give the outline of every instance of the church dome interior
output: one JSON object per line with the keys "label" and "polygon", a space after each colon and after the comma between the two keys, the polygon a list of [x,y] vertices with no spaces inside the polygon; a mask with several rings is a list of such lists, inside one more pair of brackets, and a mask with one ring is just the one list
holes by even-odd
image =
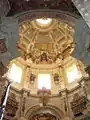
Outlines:
{"label": "church dome interior", "polygon": [[90,120],[90,18],[89,14],[90,2],[87,0],[81,0],[83,1],[75,0],[0,0],[0,120]]}
{"label": "church dome interior", "polygon": [[[11,72],[15,67],[17,70],[21,69],[18,77],[16,73],[17,80],[19,77],[21,82],[21,83],[13,85],[18,89],[20,89],[24,88],[28,90],[30,90],[30,94],[37,95],[43,89],[44,89],[49,92],[50,92],[50,95],[58,95],[60,91],[67,88],[72,88],[76,85],[72,83],[82,78],[82,74],[85,74],[84,69],[84,64],[78,60],[72,57],[72,54],[75,47],[75,44],[73,36],[74,34],[74,26],[72,26],[69,22],[61,20],[62,19],[48,18],[36,18],[36,19],[24,21],[25,22],[20,23],[19,28],[19,33],[20,39],[17,45],[18,49],[18,50],[21,54],[21,56],[15,59],[10,62]],[[16,68],[19,67],[18,69]],[[14,75],[13,78],[15,77]],[[42,81],[43,78],[43,83]]]}

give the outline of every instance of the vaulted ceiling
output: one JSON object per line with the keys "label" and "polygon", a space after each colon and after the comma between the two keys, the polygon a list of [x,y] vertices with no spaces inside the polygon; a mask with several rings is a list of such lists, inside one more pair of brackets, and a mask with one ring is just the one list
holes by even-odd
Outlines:
{"label": "vaulted ceiling", "polygon": [[[30,76],[30,72],[35,72],[35,73],[43,71],[45,72],[45,71],[58,73],[58,68],[60,72],[60,76],[62,73],[62,77],[64,75],[63,72],[65,72],[64,69],[70,65],[68,63],[72,64],[75,63],[76,65],[77,61],[77,60],[72,57],[72,52],[74,51],[75,45],[73,35],[74,37],[74,27],[77,17],[74,16],[80,15],[78,11],[70,0],[7,0],[9,1],[10,9],[7,16],[15,16],[12,18],[18,18],[19,28],[19,34],[20,38],[18,41],[17,47],[21,54],[21,56],[11,61],[11,65],[13,63],[15,63],[23,69],[25,68],[26,72],[25,70],[24,76],[27,77],[24,79],[26,80],[27,79],[28,80]],[[47,14],[51,11],[56,11],[54,10],[59,11],[57,14],[55,12],[55,17],[49,16],[49,14]],[[46,13],[46,17],[44,14],[45,12],[42,11],[47,10]],[[23,11],[25,15],[20,16]],[[64,86],[64,82],[63,80],[62,86]],[[37,12],[37,11],[37,10],[42,12],[43,13]],[[35,16],[32,14],[35,13]],[[25,87],[28,88],[28,86]],[[36,9],[36,14],[35,12]],[[54,14],[53,12],[51,13]],[[60,16],[57,15],[59,15],[60,13]],[[29,14],[30,12],[30,16]]]}
{"label": "vaulted ceiling", "polygon": [[[26,21],[20,25],[20,41],[18,47],[19,49],[22,53],[22,59],[23,57],[24,61],[27,61],[27,64],[33,63],[37,64],[46,63],[52,64],[50,63],[57,63],[60,65],[61,65],[63,60],[67,58],[66,57],[70,56],[70,55],[74,49],[74,42],[73,40],[74,28],[72,28],[69,24],[64,22],[59,19],[50,19],[52,20],[50,24],[47,26],[42,25],[37,22],[35,18],[31,23],[31,20]],[[58,10],[73,14],[74,16],[79,14],[78,10],[77,10],[71,0],[8,0],[10,5],[10,12],[9,10],[8,16],[11,16],[20,13],[25,12],[29,10],[44,9]],[[43,18],[46,19],[48,18]]]}
{"label": "vaulted ceiling", "polygon": [[[64,59],[68,56],[70,56],[72,52],[74,49],[74,43],[73,39],[74,29],[69,23],[70,22],[74,22],[73,20],[67,19],[71,16],[70,15],[73,17],[71,18],[75,18],[75,15],[79,15],[78,11],[75,7],[71,0],[7,0],[7,3],[9,3],[8,11],[9,10],[7,17],[8,16],[12,16],[17,14],[19,14],[16,16],[20,16],[19,13],[20,13],[24,12],[28,14],[29,12],[28,10],[32,10],[30,11],[37,10],[41,10],[42,12],[42,8],[44,10],[57,10],[64,11],[63,13],[62,11],[61,17],[57,18],[55,18],[59,16],[49,18],[51,19],[51,20],[50,24],[46,25],[40,25],[42,24],[37,21],[38,17],[39,19],[38,15],[37,14],[37,18],[33,18],[33,21],[32,19],[26,18],[26,16],[28,17],[28,15],[25,16],[25,20],[21,23],[19,19],[19,30],[20,40],[18,45],[18,49],[20,50],[25,61],[27,61],[29,58],[29,62],[38,63],[38,64],[44,62],[49,63],[49,64],[58,62],[61,64]],[[48,18],[44,16],[43,15],[39,18],[42,19],[42,20],[46,19],[46,22]],[[63,17],[63,14],[66,14],[66,18]],[[33,15],[30,16],[33,17]],[[48,17],[50,17],[49,14]],[[5,0],[4,3],[5,5]],[[7,6],[6,4],[5,6]],[[70,12],[71,14],[69,14]],[[48,11],[47,12],[48,14]]]}
{"label": "vaulted ceiling", "polygon": [[[74,49],[74,42],[73,38],[74,30],[71,26],[63,22],[62,23],[59,19],[55,19],[45,18],[43,19],[36,19],[32,21],[27,21],[22,24],[21,23],[20,30],[20,42],[18,46],[18,47],[23,54],[24,56],[24,61],[25,59],[28,63],[28,64],[32,63],[39,64],[45,63],[50,64],[55,63],[61,65],[63,60],[67,58],[71,54]],[[50,23],[44,24],[42,23],[44,19],[45,19],[44,23],[46,21]]]}

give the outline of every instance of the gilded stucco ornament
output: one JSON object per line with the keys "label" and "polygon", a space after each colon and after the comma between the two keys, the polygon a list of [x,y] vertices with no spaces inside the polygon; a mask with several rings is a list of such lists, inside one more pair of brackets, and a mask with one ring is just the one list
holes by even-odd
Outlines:
{"label": "gilded stucco ornament", "polygon": [[[60,20],[48,18],[45,19],[41,18],[40,19],[36,19],[32,21],[29,21],[29,20],[21,24],[20,27],[19,32],[20,30],[20,41],[18,45],[19,50],[23,53],[24,53],[26,62],[28,65],[33,64],[51,64],[55,63],[57,65],[61,65],[63,60],[69,56],[71,56],[70,55],[74,49],[73,33],[74,33],[73,27],[63,22],[60,22]],[[40,22],[43,22],[44,26],[40,25]],[[47,20],[51,20],[48,22],[50,22],[49,25]],[[38,22],[37,20],[39,20],[39,24]],[[47,22],[44,21],[46,20]]]}
{"label": "gilded stucco ornament", "polygon": [[71,108],[73,112],[74,116],[79,116],[83,114],[83,112],[86,108],[87,102],[87,98],[83,95],[79,95],[79,93],[75,93],[73,97],[73,99],[71,103]]}

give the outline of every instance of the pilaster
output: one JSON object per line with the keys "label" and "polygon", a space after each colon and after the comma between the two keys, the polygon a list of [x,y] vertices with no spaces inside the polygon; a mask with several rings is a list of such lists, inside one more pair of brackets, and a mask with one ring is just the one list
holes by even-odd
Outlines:
{"label": "pilaster", "polygon": [[64,101],[64,104],[65,116],[62,120],[64,119],[65,120],[70,120],[70,113],[69,115],[70,108],[68,99],[68,95],[66,94],[68,94],[68,90],[66,89],[62,89],[64,90],[60,91],[60,95],[61,94]]}

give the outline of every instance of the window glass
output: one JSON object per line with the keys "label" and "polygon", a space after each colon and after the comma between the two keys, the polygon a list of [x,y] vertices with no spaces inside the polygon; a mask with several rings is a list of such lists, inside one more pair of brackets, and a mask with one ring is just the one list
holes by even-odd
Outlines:
{"label": "window glass", "polygon": [[77,79],[80,79],[82,75],[81,76],[81,72],[80,72],[75,64],[74,64],[68,68],[66,73],[67,73],[68,82],[70,83]]}
{"label": "window glass", "polygon": [[20,83],[22,75],[22,69],[17,65],[13,63],[11,66],[11,68],[10,68],[8,76],[12,81]]}
{"label": "window glass", "polygon": [[46,88],[47,89],[51,89],[51,78],[50,74],[38,74],[38,89]]}

